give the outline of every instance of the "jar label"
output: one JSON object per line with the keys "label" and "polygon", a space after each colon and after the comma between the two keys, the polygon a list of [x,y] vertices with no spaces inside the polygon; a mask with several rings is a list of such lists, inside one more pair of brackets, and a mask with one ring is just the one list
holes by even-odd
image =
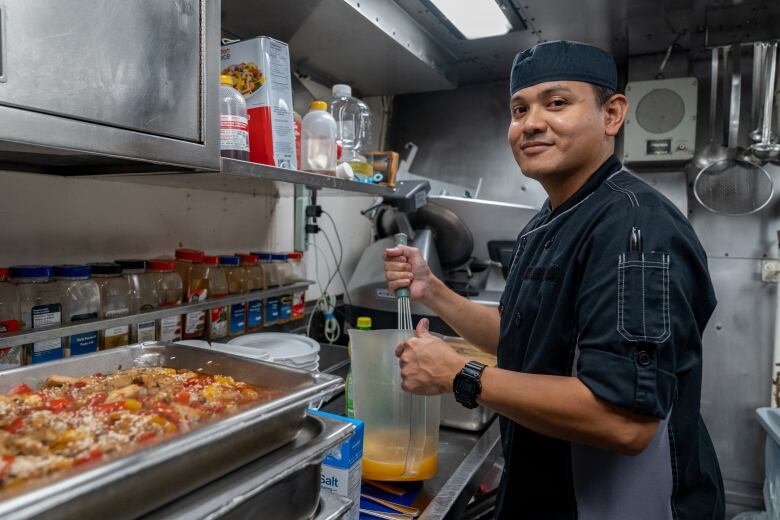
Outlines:
{"label": "jar label", "polygon": [[179,315],[171,317],[163,318],[160,321],[160,342],[174,342],[182,339],[182,317]]}
{"label": "jar label", "polygon": [[152,341],[156,341],[156,325],[155,321],[148,322],[138,323],[136,327],[136,337],[138,342]]}
{"label": "jar label", "polygon": [[288,320],[292,317],[293,298],[294,297],[290,294],[280,296],[279,319],[284,320]]}
{"label": "jar label", "polygon": [[245,303],[240,303],[238,304],[232,304],[230,308],[229,335],[238,335],[244,333],[246,328],[245,315]]}
{"label": "jar label", "polygon": [[[21,366],[21,355],[22,349],[19,345],[15,347],[0,348],[0,370],[5,370]],[[19,320],[0,320],[0,333],[20,331],[20,324]]]}
{"label": "jar label", "polygon": [[220,115],[220,149],[227,150],[249,151],[248,121],[247,118],[235,115]]}
{"label": "jar label", "polygon": [[[61,325],[61,308],[60,304],[49,304],[45,305],[36,306],[31,309],[31,321],[33,329],[57,325]],[[62,343],[61,338],[38,342],[33,344],[32,349],[32,363],[39,363],[55,359],[62,359]]]}
{"label": "jar label", "polygon": [[305,314],[305,291],[300,291],[293,294],[292,319],[296,319],[303,318]]}
{"label": "jar label", "polygon": [[189,312],[185,315],[184,332],[185,335],[190,336],[195,335],[200,336],[204,330],[205,320],[205,311]]}
{"label": "jar label", "polygon": [[269,326],[277,322],[279,318],[279,299],[276,297],[271,297],[266,300],[265,311],[265,325]]}
{"label": "jar label", "polygon": [[103,348],[114,348],[129,345],[129,328],[126,324],[125,326],[114,327],[106,329],[103,334]]}
{"label": "jar label", "polygon": [[[69,337],[70,353],[71,356],[96,352],[98,349],[98,333],[95,331],[73,335]],[[69,321],[76,322],[98,318],[97,312],[93,312],[71,316]]]}
{"label": "jar label", "polygon": [[209,338],[221,338],[227,336],[228,318],[228,310],[226,306],[221,306],[209,310]]}
{"label": "jar label", "polygon": [[261,326],[263,322],[262,309],[262,300],[252,300],[247,303],[246,321],[248,329],[253,329]]}

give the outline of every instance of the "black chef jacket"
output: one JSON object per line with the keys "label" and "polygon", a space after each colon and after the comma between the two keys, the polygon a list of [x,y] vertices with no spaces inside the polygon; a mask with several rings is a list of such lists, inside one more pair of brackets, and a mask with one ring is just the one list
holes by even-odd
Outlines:
{"label": "black chef jacket", "polygon": [[[578,377],[597,397],[638,414],[660,419],[655,437],[640,455],[631,456],[547,437],[501,416],[501,435],[506,464],[499,493],[497,519],[657,520],[722,519],[725,513],[722,478],[713,446],[700,414],[702,370],[702,332],[716,304],[704,251],[686,218],[661,194],[628,171],[613,155],[591,176],[584,186],[554,211],[548,203],[520,232],[501,305],[501,327],[497,361],[500,368],[521,372]],[[629,245],[632,228],[639,228],[642,240]]]}

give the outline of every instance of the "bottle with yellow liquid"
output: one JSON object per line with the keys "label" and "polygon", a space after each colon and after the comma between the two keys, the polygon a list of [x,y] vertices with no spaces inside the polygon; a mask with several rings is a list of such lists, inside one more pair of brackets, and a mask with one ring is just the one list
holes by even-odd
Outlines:
{"label": "bottle with yellow liquid", "polygon": [[[350,418],[355,418],[354,411],[352,373],[351,368],[347,375],[345,386],[345,415]],[[372,321],[370,317],[358,317],[357,322],[357,330],[367,331],[372,329]],[[351,359],[351,340],[348,343],[348,353]]]}
{"label": "bottle with yellow liquid", "polygon": [[413,336],[413,331],[395,329],[363,331],[354,329],[349,331],[351,343],[352,377],[352,395],[355,417],[365,422],[365,430],[362,465],[363,479],[385,481],[418,481],[433,477],[437,470],[440,396],[424,396],[414,395],[402,389],[400,371],[395,352],[398,345]]}

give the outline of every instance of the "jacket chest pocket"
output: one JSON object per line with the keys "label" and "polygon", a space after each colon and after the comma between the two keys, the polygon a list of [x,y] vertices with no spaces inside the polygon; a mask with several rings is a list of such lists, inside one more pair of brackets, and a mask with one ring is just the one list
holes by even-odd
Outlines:
{"label": "jacket chest pocket", "polygon": [[650,341],[660,343],[666,340],[670,335],[669,290],[669,269],[670,259],[668,254],[655,252],[650,253],[628,252],[620,255],[618,259],[617,316],[617,328],[619,333],[629,341]]}

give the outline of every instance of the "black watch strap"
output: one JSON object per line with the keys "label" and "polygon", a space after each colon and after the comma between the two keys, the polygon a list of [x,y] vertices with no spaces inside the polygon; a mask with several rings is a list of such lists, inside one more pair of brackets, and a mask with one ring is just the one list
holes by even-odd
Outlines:
{"label": "black watch strap", "polygon": [[453,383],[453,387],[455,399],[466,408],[474,409],[478,406],[477,400],[478,400],[482,392],[481,376],[487,365],[474,361],[469,361],[459,373],[455,377]]}

